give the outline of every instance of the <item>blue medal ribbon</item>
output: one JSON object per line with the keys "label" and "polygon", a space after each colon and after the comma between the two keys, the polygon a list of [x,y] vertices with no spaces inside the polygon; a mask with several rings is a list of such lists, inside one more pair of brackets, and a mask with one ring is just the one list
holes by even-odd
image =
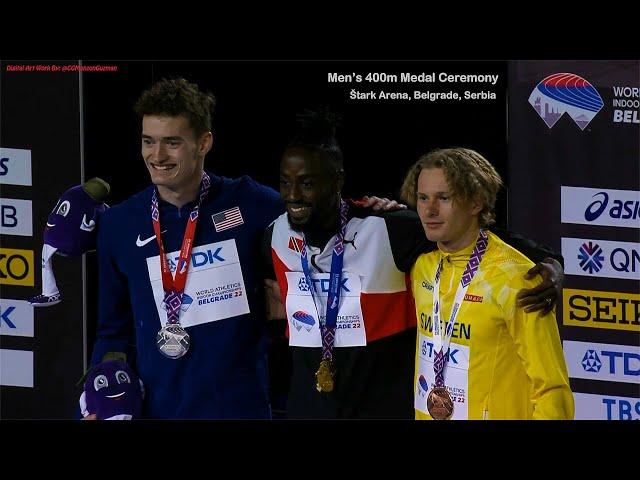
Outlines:
{"label": "blue medal ribbon", "polygon": [[303,236],[301,252],[301,262],[306,281],[315,306],[318,317],[322,341],[322,360],[332,360],[332,351],[335,339],[335,333],[340,300],[341,288],[340,288],[344,255],[344,239],[346,231],[348,205],[342,200],[340,200],[340,229],[335,239],[332,257],[331,266],[329,288],[325,321],[321,320],[316,301],[317,294],[314,283],[311,276],[306,245],[306,241]]}

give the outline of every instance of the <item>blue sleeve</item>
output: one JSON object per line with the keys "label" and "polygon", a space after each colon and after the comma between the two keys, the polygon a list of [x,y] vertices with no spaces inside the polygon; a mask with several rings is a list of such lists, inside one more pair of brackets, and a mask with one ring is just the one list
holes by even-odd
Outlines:
{"label": "blue sleeve", "polygon": [[131,306],[127,279],[118,267],[115,256],[116,247],[115,240],[117,233],[116,226],[112,224],[109,211],[102,215],[98,225],[97,248],[99,287],[98,300],[98,322],[96,330],[96,337],[91,362],[91,366],[100,363],[106,352],[123,352],[128,354],[130,349],[134,342],[133,325],[133,315]]}

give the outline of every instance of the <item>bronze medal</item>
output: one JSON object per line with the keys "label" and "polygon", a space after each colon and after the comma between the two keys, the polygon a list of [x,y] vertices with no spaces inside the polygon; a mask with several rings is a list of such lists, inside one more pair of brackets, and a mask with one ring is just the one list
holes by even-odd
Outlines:
{"label": "bronze medal", "polygon": [[452,417],[454,408],[453,401],[450,394],[445,387],[434,387],[429,393],[427,399],[427,409],[432,418],[436,420],[448,420]]}
{"label": "bronze medal", "polygon": [[334,387],[334,373],[333,364],[331,360],[322,360],[320,364],[319,368],[316,373],[316,387],[319,392],[329,392],[333,391]]}

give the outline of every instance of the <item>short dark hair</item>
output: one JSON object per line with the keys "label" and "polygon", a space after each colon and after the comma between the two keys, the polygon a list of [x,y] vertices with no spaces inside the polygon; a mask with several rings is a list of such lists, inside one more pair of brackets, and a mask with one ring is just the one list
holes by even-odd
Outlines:
{"label": "short dark hair", "polygon": [[336,171],[343,170],[343,154],[335,136],[336,130],[340,124],[341,118],[337,113],[332,112],[329,107],[324,106],[313,110],[305,110],[305,112],[297,115],[298,129],[291,140],[287,145],[287,149],[292,148],[300,148],[324,154]]}
{"label": "short dark hair", "polygon": [[134,110],[141,118],[146,115],[169,116],[173,117],[183,115],[188,119],[190,125],[197,137],[211,130],[211,117],[216,101],[215,96],[209,92],[204,92],[200,90],[197,84],[188,82],[185,78],[162,79],[143,92],[134,106]]}

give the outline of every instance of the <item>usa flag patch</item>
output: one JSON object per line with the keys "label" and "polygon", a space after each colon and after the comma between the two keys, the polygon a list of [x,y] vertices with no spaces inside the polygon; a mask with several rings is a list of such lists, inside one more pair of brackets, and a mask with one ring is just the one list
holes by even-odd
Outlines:
{"label": "usa flag patch", "polygon": [[244,224],[244,221],[240,211],[239,207],[235,207],[212,215],[213,222],[216,232],[219,232]]}

